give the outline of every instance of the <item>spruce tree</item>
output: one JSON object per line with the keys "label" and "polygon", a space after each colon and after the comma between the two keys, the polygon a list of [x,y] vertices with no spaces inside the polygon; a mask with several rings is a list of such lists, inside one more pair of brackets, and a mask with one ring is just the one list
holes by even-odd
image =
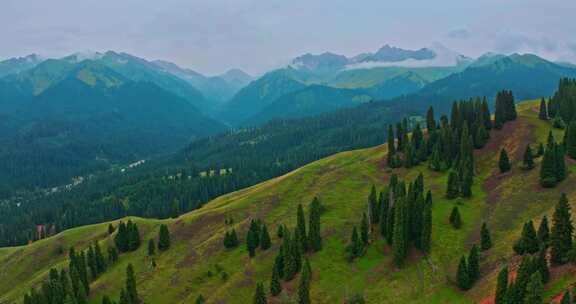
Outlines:
{"label": "spruce tree", "polygon": [[361,235],[360,233],[362,243],[365,248],[368,245],[369,241],[369,228],[368,219],[365,213],[363,213],[360,230]]}
{"label": "spruce tree", "polygon": [[457,198],[459,196],[460,192],[460,188],[459,179],[457,174],[455,171],[451,170],[449,173],[447,187],[446,194],[446,198],[451,199]]}
{"label": "spruce tree", "polygon": [[428,134],[429,133],[433,132],[436,128],[436,122],[434,116],[434,110],[432,106],[430,106],[427,112],[426,119],[426,126],[428,130]]}
{"label": "spruce tree", "polygon": [[524,300],[524,304],[543,304],[543,286],[541,277],[540,272],[536,272],[530,276],[530,280],[527,286]]}
{"label": "spruce tree", "polygon": [[491,248],[492,247],[492,243],[490,233],[486,223],[485,222],[482,224],[481,233],[481,250],[484,251],[485,251]]}
{"label": "spruce tree", "polygon": [[549,146],[545,151],[544,154],[540,169],[540,183],[542,187],[548,188],[553,187],[557,184],[555,155],[554,149]]}
{"label": "spruce tree", "polygon": [[311,304],[310,295],[311,272],[311,270],[310,265],[308,259],[305,259],[303,270],[300,279],[298,287],[298,304]]}
{"label": "spruce tree", "polygon": [[462,256],[458,267],[456,279],[458,287],[462,290],[468,290],[470,287],[470,279],[468,271],[468,266],[466,262],[466,257]]}
{"label": "spruce tree", "polygon": [[468,258],[468,274],[469,278],[470,286],[478,280],[480,276],[479,255],[479,251],[477,245],[473,245],[473,246],[470,251]]}
{"label": "spruce tree", "polygon": [[305,218],[303,208],[301,204],[298,205],[297,214],[296,239],[300,240],[300,242],[301,250],[306,251],[307,251],[307,245],[308,247],[307,240]]}
{"label": "spruce tree", "polygon": [[420,249],[425,253],[430,253],[431,245],[432,221],[432,200],[431,191],[428,191],[422,210],[421,226],[420,239]]}
{"label": "spruce tree", "polygon": [[251,258],[255,256],[256,252],[256,248],[258,247],[259,243],[257,242],[259,238],[257,234],[258,232],[252,229],[249,229],[247,233],[246,240],[246,247]]}
{"label": "spruce tree", "polygon": [[261,230],[260,243],[260,247],[262,250],[266,250],[270,248],[271,246],[271,241],[270,236],[268,232],[267,226],[264,224],[263,223]]}
{"label": "spruce tree", "polygon": [[500,173],[504,173],[509,171],[511,169],[511,165],[509,160],[508,155],[505,149],[503,148],[502,148],[500,153],[499,164]]}
{"label": "spruce tree", "polygon": [[359,236],[355,225],[353,229],[350,242],[347,248],[348,254],[348,260],[351,261],[356,258],[362,255],[363,253],[364,248],[362,244],[362,242]]}
{"label": "spruce tree", "polygon": [[508,287],[508,267],[504,266],[500,272],[498,276],[497,283],[495,298],[495,304],[507,304],[506,300],[506,296]]}
{"label": "spruce tree", "polygon": [[393,127],[394,126],[390,125],[388,127],[388,134],[387,138],[388,142],[387,147],[388,152],[387,153],[387,163],[390,168],[394,168],[397,167],[396,160],[396,154],[395,141]]}
{"label": "spruce tree", "polygon": [[253,301],[254,304],[267,304],[267,301],[266,296],[264,290],[263,284],[258,282],[254,296]]}
{"label": "spruce tree", "polygon": [[393,241],[393,255],[394,261],[397,267],[402,267],[407,253],[407,244],[408,240],[406,239],[408,235],[405,200],[405,198],[401,197],[396,201],[394,222]]}
{"label": "spruce tree", "polygon": [[316,252],[321,250],[322,246],[321,229],[320,219],[321,209],[321,205],[319,200],[316,196],[311,203],[309,207],[309,228],[308,235],[307,239],[309,243],[308,247],[312,252]]}
{"label": "spruce tree", "polygon": [[372,185],[370,195],[369,193],[368,200],[368,207],[370,222],[370,224],[377,224],[379,220],[379,213],[377,196],[376,189],[374,185]]}
{"label": "spruce tree", "polygon": [[273,267],[272,276],[270,284],[270,292],[272,296],[276,296],[279,295],[282,290],[282,286],[280,282],[279,270],[278,267]]}
{"label": "spruce tree", "polygon": [[544,120],[548,120],[548,115],[547,106],[546,102],[544,98],[542,98],[540,102],[539,113],[539,119]]}
{"label": "spruce tree", "polygon": [[205,297],[204,299],[203,295],[200,294],[200,296],[199,294],[195,301],[195,304],[205,304],[206,302]]}
{"label": "spruce tree", "polygon": [[556,207],[553,215],[550,241],[551,249],[551,261],[555,264],[562,264],[566,262],[568,253],[573,249],[572,240],[572,236],[574,229],[572,224],[570,207],[565,193],[563,193]]}
{"label": "spruce tree", "polygon": [[550,237],[550,233],[547,216],[545,215],[544,215],[540,223],[537,234],[538,240],[541,245],[541,246],[548,247]]}
{"label": "spruce tree", "polygon": [[462,222],[458,206],[453,207],[453,208],[449,218],[449,222],[451,223],[453,227],[457,229],[461,228]]}
{"label": "spruce tree", "polygon": [[129,300],[129,303],[134,304],[140,303],[140,302],[137,290],[135,277],[134,273],[134,269],[131,263],[127,266],[126,275],[126,282],[125,286],[128,300]]}
{"label": "spruce tree", "polygon": [[569,126],[565,132],[565,137],[566,153],[570,158],[575,159],[576,159],[576,120],[572,120],[569,125]]}
{"label": "spruce tree", "polygon": [[159,234],[158,247],[159,251],[165,251],[169,249],[170,247],[170,234],[167,225],[163,224],[160,227]]}
{"label": "spruce tree", "polygon": [[542,277],[542,281],[544,284],[549,282],[550,276],[550,271],[548,267],[547,254],[547,250],[543,247],[539,252],[537,257],[535,259],[535,269],[540,272],[540,273]]}
{"label": "spruce tree", "polygon": [[516,253],[522,255],[520,254],[528,253],[532,254],[537,252],[539,249],[539,244],[537,235],[532,221],[530,221],[524,224],[520,239],[515,243],[513,248]]}
{"label": "spruce tree", "polygon": [[571,304],[571,296],[570,291],[566,291],[563,296],[560,302],[560,304]]}
{"label": "spruce tree", "polygon": [[523,168],[528,170],[533,169],[535,165],[534,164],[533,153],[531,148],[530,145],[527,145],[525,151],[523,155]]}

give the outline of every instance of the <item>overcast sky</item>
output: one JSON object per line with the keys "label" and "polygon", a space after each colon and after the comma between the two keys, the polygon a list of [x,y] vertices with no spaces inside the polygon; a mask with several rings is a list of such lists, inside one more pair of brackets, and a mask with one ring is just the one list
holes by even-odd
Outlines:
{"label": "overcast sky", "polygon": [[576,0],[394,0],[198,0],[2,0],[0,11],[0,59],[34,53],[46,56],[60,56],[79,51],[101,51],[110,50],[122,51],[150,59],[165,59],[207,74],[219,73],[231,68],[240,68],[252,73],[259,73],[286,63],[293,57],[307,52],[316,53],[328,51],[349,55],[376,50],[385,44],[408,48],[425,47],[437,42],[468,56],[477,56],[488,51],[507,53],[520,52],[533,52],[550,59],[576,62]]}

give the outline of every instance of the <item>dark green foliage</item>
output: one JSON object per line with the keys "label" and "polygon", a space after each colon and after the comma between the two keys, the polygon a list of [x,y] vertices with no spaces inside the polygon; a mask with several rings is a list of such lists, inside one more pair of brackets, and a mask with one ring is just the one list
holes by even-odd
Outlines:
{"label": "dark green foliage", "polygon": [[516,253],[521,255],[525,253],[532,254],[538,252],[540,247],[537,235],[532,220],[524,224],[520,239],[514,244],[513,248]]}
{"label": "dark green foliage", "polygon": [[560,302],[560,304],[571,304],[571,295],[570,291],[566,291],[563,296]]}
{"label": "dark green foliage", "polygon": [[554,116],[552,120],[552,126],[557,129],[561,129],[562,130],[566,128],[566,124],[564,120],[563,120],[561,116]]}
{"label": "dark green foliage", "polygon": [[155,253],[156,246],[153,238],[148,241],[148,256],[153,256]]}
{"label": "dark green foliage", "polygon": [[548,247],[550,238],[550,233],[547,216],[545,214],[542,219],[539,226],[537,234],[538,240],[540,242],[541,246]]}
{"label": "dark green foliage", "polygon": [[362,218],[360,229],[360,233],[361,241],[364,247],[366,247],[369,243],[369,229],[368,218],[365,213],[363,213]]}
{"label": "dark green foliage", "polygon": [[484,251],[489,249],[492,247],[492,243],[490,233],[486,223],[485,222],[482,224],[481,233],[481,250]]}
{"label": "dark green foliage", "polygon": [[432,198],[431,191],[428,191],[426,198],[422,207],[421,231],[419,248],[425,253],[430,253],[431,245],[432,223]]}
{"label": "dark green foliage", "polygon": [[266,296],[264,291],[264,287],[262,283],[258,283],[256,287],[255,293],[253,299],[253,303],[256,304],[266,304],[267,302]]}
{"label": "dark green foliage", "polygon": [[431,132],[435,130],[436,128],[436,123],[434,115],[434,110],[432,106],[430,106],[427,111],[426,118],[426,125],[428,132]]}
{"label": "dark green foliage", "polygon": [[506,301],[506,297],[508,286],[508,275],[509,275],[507,266],[504,266],[501,270],[498,276],[497,283],[495,298],[495,304],[507,304]]}
{"label": "dark green foliage", "polygon": [[531,275],[529,283],[527,285],[525,297],[523,303],[528,304],[543,304],[543,285],[541,276],[539,272],[536,272]]}
{"label": "dark green foliage", "polygon": [[446,193],[446,198],[451,199],[457,198],[459,196],[460,192],[460,185],[458,176],[456,172],[452,170],[452,171],[449,172],[447,188]]}
{"label": "dark green foliage", "polygon": [[138,228],[136,224],[130,220],[126,223],[120,222],[118,230],[116,235],[114,239],[116,247],[120,252],[124,252],[133,251],[137,249],[140,245],[140,237]]}
{"label": "dark green foliage", "polygon": [[127,296],[128,299],[130,304],[135,304],[140,303],[140,300],[138,295],[134,271],[132,264],[127,265],[126,276],[126,281],[125,285]]}
{"label": "dark green foliage", "polygon": [[298,205],[297,214],[297,218],[296,233],[295,238],[299,240],[300,242],[301,249],[303,252],[307,251],[308,244],[307,239],[306,227],[305,222],[305,218],[303,208],[301,204]]}
{"label": "dark green foliage", "polygon": [[393,256],[394,262],[397,267],[402,267],[407,254],[408,244],[407,236],[408,236],[408,215],[405,197],[397,197],[395,203],[395,208],[393,239]]}
{"label": "dark green foliage", "polygon": [[576,120],[572,120],[569,125],[569,126],[565,132],[565,139],[566,153],[570,158],[575,159],[576,159]]}
{"label": "dark green foliage", "polygon": [[550,278],[550,271],[548,266],[547,253],[546,249],[542,248],[534,259],[535,269],[541,274],[542,280],[544,284],[549,282]]}
{"label": "dark green foliage", "polygon": [[163,224],[160,227],[158,241],[158,247],[159,251],[165,251],[169,249],[171,244],[170,237],[170,233],[168,229],[167,225]]}
{"label": "dark green foliage", "polygon": [[511,91],[502,91],[497,94],[496,98],[495,113],[494,127],[497,129],[501,129],[506,122],[511,121],[516,119],[517,115],[515,105],[514,97]]}
{"label": "dark green foliage", "polygon": [[539,113],[539,119],[544,120],[548,120],[548,115],[547,104],[544,98],[542,98],[540,102]]}
{"label": "dark green foliage", "polygon": [[552,135],[552,131],[549,134],[548,142],[541,165],[540,174],[540,182],[543,187],[553,187],[559,182],[565,179],[566,175],[566,169],[564,155],[564,149],[562,145],[556,144]]}
{"label": "dark green foliage", "polygon": [[256,253],[256,248],[258,248],[259,244],[259,236],[260,230],[254,220],[252,220],[251,223],[250,227],[247,233],[246,240],[246,246],[250,257],[254,257]]}
{"label": "dark green foliage", "polygon": [[505,149],[503,147],[500,152],[499,163],[499,167],[500,173],[504,173],[509,171],[511,169],[511,165],[509,160],[508,155]]}
{"label": "dark green foliage", "polygon": [[321,250],[322,246],[321,227],[320,221],[321,213],[321,204],[318,198],[316,196],[311,203],[309,207],[309,225],[308,229],[309,229],[307,238],[308,242],[308,247],[312,252],[316,252]]}
{"label": "dark green foliage", "polygon": [[377,224],[379,221],[379,213],[377,195],[375,186],[373,185],[371,189],[371,191],[368,198],[368,205],[370,224]]}
{"label": "dark green foliage", "polygon": [[203,295],[200,294],[200,296],[199,294],[195,301],[195,304],[205,304],[206,302],[205,297],[204,299]]}
{"label": "dark green foliage", "polygon": [[533,169],[535,165],[534,162],[534,156],[531,148],[530,145],[527,145],[525,151],[523,155],[523,168],[527,170]]}
{"label": "dark green foliage", "polygon": [[453,227],[457,229],[461,228],[462,224],[462,222],[458,206],[453,207],[453,208],[449,218],[449,221]]}
{"label": "dark green foliage", "polygon": [[300,279],[298,287],[298,299],[297,303],[300,304],[311,304],[310,295],[311,272],[311,268],[308,259],[305,259],[305,260],[302,273]]}
{"label": "dark green foliage", "polygon": [[229,233],[228,230],[225,234],[225,236],[223,242],[225,248],[234,248],[238,246],[239,245],[239,241],[235,229],[233,228]]}
{"label": "dark green foliage", "polygon": [[346,249],[347,260],[350,262],[354,260],[354,259],[363,255],[364,251],[364,247],[362,242],[359,236],[358,235],[357,228],[353,226],[353,229],[350,241]]}
{"label": "dark green foliage", "polygon": [[111,222],[108,226],[108,235],[112,235],[115,230],[115,229],[112,223]]}
{"label": "dark green foliage", "polygon": [[573,249],[572,236],[574,229],[571,219],[571,212],[566,195],[563,192],[553,214],[552,225],[550,240],[551,254],[551,261],[555,264],[562,264],[567,262],[567,255]]}
{"label": "dark green foliage", "polygon": [[479,251],[477,245],[473,245],[473,246],[470,251],[468,258],[468,273],[470,285],[471,286],[480,278],[479,253]]}
{"label": "dark green foliage", "polygon": [[270,236],[268,232],[267,226],[264,223],[261,228],[260,243],[260,247],[262,250],[266,250],[270,248],[271,246],[271,241]]}
{"label": "dark green foliage", "polygon": [[278,267],[273,267],[272,273],[272,277],[270,283],[270,292],[272,296],[276,296],[279,295],[282,290],[282,286],[280,282],[280,276]]}
{"label": "dark green foliage", "polygon": [[456,278],[456,282],[458,286],[461,290],[468,290],[471,286],[470,279],[468,271],[468,265],[464,256],[462,256],[459,264],[458,267]]}

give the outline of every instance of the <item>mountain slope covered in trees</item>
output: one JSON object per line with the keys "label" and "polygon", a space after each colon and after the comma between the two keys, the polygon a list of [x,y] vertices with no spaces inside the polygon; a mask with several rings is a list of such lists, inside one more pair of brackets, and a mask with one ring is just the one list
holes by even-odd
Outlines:
{"label": "mountain slope covered in trees", "polygon": [[[491,302],[496,290],[496,281],[501,268],[508,264],[512,278],[526,270],[518,270],[521,258],[513,250],[528,220],[538,224],[543,215],[547,215],[553,232],[555,209],[562,193],[566,193],[573,211],[576,206],[576,193],[572,186],[575,181],[573,160],[566,160],[568,173],[565,179],[553,188],[540,187],[542,157],[534,157],[535,168],[528,170],[524,168],[523,154],[528,143],[536,149],[540,143],[547,144],[550,130],[557,140],[563,139],[563,131],[552,127],[550,121],[539,119],[539,100],[520,105],[515,119],[508,113],[500,129],[490,130],[490,138],[484,147],[473,152],[475,172],[471,198],[447,199],[448,171],[433,171],[428,168],[428,162],[406,168],[389,168],[386,159],[389,152],[387,145],[341,153],[315,162],[275,179],[217,198],[200,209],[173,219],[163,220],[131,219],[138,225],[142,245],[137,250],[125,252],[90,284],[89,303],[101,303],[103,294],[118,300],[123,287],[128,263],[134,267],[138,297],[147,303],[191,303],[201,296],[209,302],[253,303],[258,283],[263,283],[262,292],[270,302],[301,298],[309,294],[312,303],[336,303],[361,295],[369,303],[460,303]],[[423,176],[423,187],[432,193],[431,239],[429,256],[416,249],[410,249],[402,267],[395,266],[396,245],[388,246],[376,224],[361,252],[351,262],[347,255],[353,229],[359,228],[356,242],[364,242],[366,213],[374,196],[371,189],[374,184],[377,193],[386,188],[395,173],[400,181],[416,181],[421,172]],[[108,235],[108,222],[69,230],[27,246],[0,249],[0,295],[0,300],[19,300],[33,286],[39,286],[51,267],[66,267],[69,246],[83,251],[95,239],[104,252],[115,243],[119,232]],[[320,221],[321,248],[305,254],[311,270],[309,278],[305,260],[302,265],[302,272],[287,282],[281,281],[271,290],[274,266],[283,241],[277,232],[282,225],[281,234],[285,239],[302,222],[308,227],[316,227],[310,219],[313,212],[308,208],[316,196],[321,204]],[[571,263],[550,268],[550,281],[544,287],[543,298],[548,299],[559,297],[575,280],[571,274],[575,269]],[[259,220],[267,226],[272,246],[267,249],[256,249],[254,258],[248,255],[252,237],[248,231],[255,230],[253,220]],[[152,252],[147,245],[149,238],[157,242],[167,237],[158,237],[162,224],[166,224],[170,234],[168,249]],[[467,291],[460,291],[462,274],[475,269],[480,269],[474,285]],[[499,163],[502,148],[507,151],[511,170],[501,174]],[[460,271],[458,262],[464,254],[467,260],[477,261],[479,266]],[[233,231],[239,240],[239,247],[228,239],[228,249],[223,245],[224,237]],[[474,243],[485,250],[467,256]],[[491,246],[487,246],[484,227],[489,231]],[[272,297],[270,292],[282,289],[279,295]],[[298,211],[301,203],[303,212]]]}

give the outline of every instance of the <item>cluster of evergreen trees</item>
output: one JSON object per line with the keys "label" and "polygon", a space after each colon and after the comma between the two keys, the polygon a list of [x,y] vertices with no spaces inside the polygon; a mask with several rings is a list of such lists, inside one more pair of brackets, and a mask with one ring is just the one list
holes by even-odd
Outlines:
{"label": "cluster of evergreen trees", "polygon": [[576,118],[576,79],[561,79],[559,82],[558,88],[553,97],[549,100],[547,110],[549,118],[553,118],[558,117],[562,119],[562,121],[568,124]]}
{"label": "cluster of evergreen trees", "polygon": [[239,244],[239,242],[235,229],[230,230],[232,231],[226,231],[223,241],[223,243],[224,247],[228,249],[237,247]]}
{"label": "cluster of evergreen trees", "polygon": [[425,192],[423,175],[421,174],[406,187],[405,181],[399,181],[396,175],[391,176],[388,187],[380,193],[377,200],[375,187],[373,187],[368,198],[368,214],[363,214],[359,231],[355,226],[353,228],[350,242],[346,249],[346,257],[350,261],[363,255],[372,238],[371,234],[374,229],[378,230],[380,234],[393,248],[395,262],[398,267],[402,267],[411,245],[425,253],[429,253],[431,248],[432,216],[432,196],[430,191]]}
{"label": "cluster of evergreen trees", "polygon": [[471,288],[474,284],[480,277],[480,267],[479,265],[480,253],[477,245],[473,245],[468,255],[468,257],[462,256],[457,270],[456,279],[458,287],[463,290],[467,290]]}
{"label": "cluster of evergreen trees", "polygon": [[78,253],[74,248],[70,248],[68,269],[63,269],[59,271],[55,268],[50,269],[48,278],[39,290],[33,289],[24,296],[24,304],[83,304],[87,303],[87,299],[90,292],[90,283],[107,270],[107,267],[118,260],[118,253],[114,247],[109,247],[108,252],[108,258],[104,257],[98,242],[94,242],[87,250]]}
{"label": "cluster of evergreen trees", "polygon": [[515,120],[517,118],[517,114],[515,106],[515,102],[514,97],[512,91],[503,90],[497,93],[495,104],[495,108],[494,129],[501,129],[506,122]]}
{"label": "cluster of evergreen trees", "polygon": [[545,149],[540,169],[540,184],[545,188],[553,187],[557,184],[565,179],[567,174],[564,154],[565,156],[565,148],[563,144],[557,144],[551,131],[548,137],[548,142]]}
{"label": "cluster of evergreen trees", "polygon": [[543,303],[543,297],[544,285],[549,281],[550,275],[548,265],[544,250],[535,255],[525,255],[522,260],[516,274],[515,280],[510,280],[508,267],[506,266],[501,270],[498,276],[495,299],[495,304],[504,304],[513,303],[524,304]]}
{"label": "cluster of evergreen trees", "polygon": [[137,225],[130,220],[126,223],[121,221],[118,227],[116,236],[115,236],[114,240],[116,247],[121,252],[126,252],[133,251],[139,248],[141,241],[139,231]]}
{"label": "cluster of evergreen trees", "polygon": [[[271,239],[267,227],[265,223],[258,219],[259,220],[251,220],[249,228],[247,232],[246,241],[246,245],[250,258],[254,257],[256,254],[256,250],[259,246],[263,250],[268,250],[271,246]],[[227,241],[230,242],[231,238]]]}

